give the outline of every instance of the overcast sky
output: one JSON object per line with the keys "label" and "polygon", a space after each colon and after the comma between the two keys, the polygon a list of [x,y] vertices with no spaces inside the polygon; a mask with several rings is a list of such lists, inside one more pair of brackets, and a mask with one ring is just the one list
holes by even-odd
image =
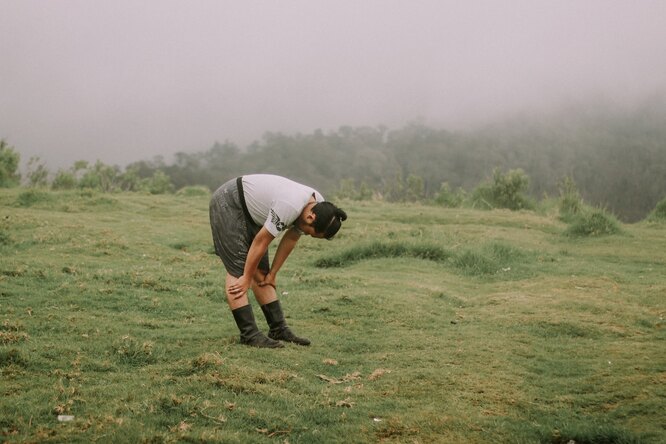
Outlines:
{"label": "overcast sky", "polygon": [[572,100],[601,96],[624,103],[666,90],[666,1],[656,0],[489,0],[485,1],[363,0],[301,1],[147,0],[0,0],[0,137],[21,153],[23,163],[37,155],[52,168],[67,166],[80,159],[123,165],[160,154],[205,151],[216,141],[230,141],[242,146],[261,139],[263,132],[310,133],[316,129],[334,130],[343,125],[385,125],[394,130],[415,119],[434,127],[452,129],[487,122],[510,113],[544,109]]}

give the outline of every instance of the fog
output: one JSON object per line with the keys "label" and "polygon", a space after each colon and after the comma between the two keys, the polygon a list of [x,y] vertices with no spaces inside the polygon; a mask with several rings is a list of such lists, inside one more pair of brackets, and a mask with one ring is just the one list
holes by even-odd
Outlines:
{"label": "fog", "polygon": [[212,0],[184,1],[0,0],[0,137],[21,153],[23,162],[37,155],[51,167],[65,167],[80,159],[121,165],[159,155],[206,150],[216,141],[230,141],[242,146],[261,138],[264,132],[309,133],[316,129],[333,130],[343,125],[400,127],[415,120],[440,128],[461,129],[516,113],[547,110],[569,102],[598,97],[623,105],[666,90],[666,1],[563,0],[413,1],[370,0],[344,1],[218,1]]}

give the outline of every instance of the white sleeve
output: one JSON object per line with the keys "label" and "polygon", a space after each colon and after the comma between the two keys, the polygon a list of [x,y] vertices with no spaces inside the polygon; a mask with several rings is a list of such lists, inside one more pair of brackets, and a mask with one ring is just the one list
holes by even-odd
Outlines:
{"label": "white sleeve", "polygon": [[301,210],[298,210],[288,203],[283,201],[276,201],[270,208],[267,220],[264,224],[264,227],[276,238],[280,233],[293,224],[300,214]]}

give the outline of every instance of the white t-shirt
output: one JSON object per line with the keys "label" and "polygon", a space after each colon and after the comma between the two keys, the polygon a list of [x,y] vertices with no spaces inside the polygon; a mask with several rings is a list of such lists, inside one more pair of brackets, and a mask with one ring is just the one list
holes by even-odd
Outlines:
{"label": "white t-shirt", "polygon": [[254,174],[242,176],[245,201],[250,215],[256,224],[264,226],[275,237],[294,223],[301,213],[313,195],[318,203],[324,201],[323,196],[314,189],[280,176],[265,174]]}

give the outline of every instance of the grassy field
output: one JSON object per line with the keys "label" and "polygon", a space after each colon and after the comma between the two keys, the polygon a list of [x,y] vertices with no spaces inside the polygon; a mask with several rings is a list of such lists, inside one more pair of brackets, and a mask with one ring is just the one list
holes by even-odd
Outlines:
{"label": "grassy field", "polygon": [[[55,193],[0,189],[0,442],[124,442],[335,443],[394,442],[407,443],[458,442],[499,443],[666,443],[666,225],[654,224],[623,225],[621,235],[575,238],[564,235],[567,226],[552,215],[531,212],[483,211],[365,202],[341,202],[350,217],[337,239],[332,242],[303,238],[277,280],[287,318],[296,332],[313,340],[311,348],[291,345],[276,351],[239,346],[237,330],[223,296],[223,270],[211,247],[206,196],[158,196],[80,192]],[[255,302],[255,315],[265,330],[262,314]]]}

